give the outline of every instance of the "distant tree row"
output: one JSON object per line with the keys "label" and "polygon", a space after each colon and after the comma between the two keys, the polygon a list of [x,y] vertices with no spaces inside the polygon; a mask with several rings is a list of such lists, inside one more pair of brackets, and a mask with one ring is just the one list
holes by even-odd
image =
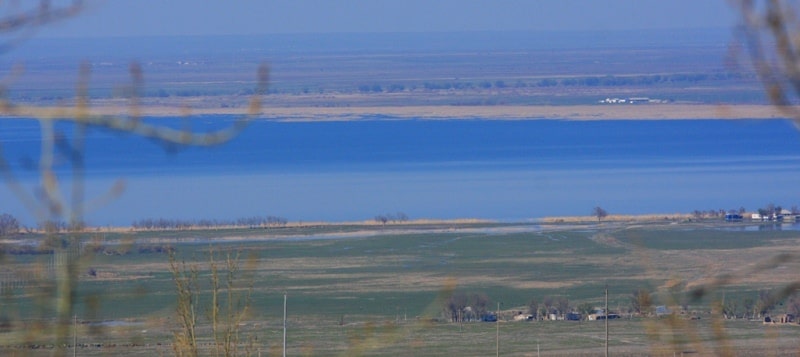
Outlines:
{"label": "distant tree row", "polygon": [[[573,309],[567,296],[544,296],[541,300],[533,299],[528,303],[527,309],[527,313],[532,316],[533,319],[540,320],[548,319],[551,314],[561,318],[566,314],[573,311]],[[589,310],[586,315],[592,311],[591,307],[582,306],[582,308]]]}
{"label": "distant tree row", "polygon": [[[2,213],[0,216],[0,237],[11,236],[23,232],[30,232],[34,230],[29,227],[23,226],[17,218],[10,214],[6,213]],[[47,221],[39,224],[39,229],[40,229],[48,233],[57,233],[66,231],[71,228],[67,223],[60,221]],[[76,224],[72,229],[79,230],[85,226],[82,224]]]}
{"label": "distant tree row", "polygon": [[[427,81],[420,83],[361,83],[349,88],[310,88],[306,86],[295,88],[274,88],[269,90],[268,94],[324,93],[330,91],[351,91],[363,93],[392,93],[421,90],[451,90],[523,88],[572,87],[609,87],[642,86],[681,84],[695,84],[699,82],[749,79],[753,76],[739,73],[719,72],[717,73],[684,73],[645,75],[624,75],[578,76],[563,77],[557,76],[534,79],[517,79],[508,82],[503,80],[461,81],[457,80],[437,81]],[[146,98],[192,97],[203,96],[249,96],[254,93],[252,88],[217,88],[195,87],[179,87],[175,88],[160,88],[144,91],[141,95]],[[32,100],[57,101],[70,96],[65,93],[56,92],[45,94],[21,91],[15,94],[15,99]],[[107,94],[91,92],[91,98],[106,98]]]}
{"label": "distant tree row", "polygon": [[[606,87],[629,86],[643,86],[663,84],[686,83],[695,83],[703,81],[716,80],[727,80],[742,79],[743,75],[739,73],[720,72],[712,74],[700,73],[681,73],[657,75],[615,76],[611,75],[603,76],[572,77],[568,78],[558,79],[557,84],[564,86],[587,86],[592,87],[599,86]],[[553,86],[553,80],[546,82],[547,86]]]}
{"label": "distant tree row", "polygon": [[[725,298],[720,302],[721,312],[726,319],[760,319],[773,314],[790,314],[794,316],[800,316],[800,291],[786,297],[780,291],[760,290],[754,297],[734,298]],[[551,315],[555,315],[558,319],[562,319],[570,312],[579,313],[584,320],[588,315],[595,312],[595,305],[588,303],[583,303],[575,306],[570,305],[568,298],[564,296],[546,296],[541,300],[532,299],[528,306],[528,313],[535,319],[547,319]],[[640,288],[632,291],[629,297],[629,304],[619,312],[642,317],[653,316],[657,313],[655,309],[656,302],[650,290],[645,288]],[[680,302],[680,308],[685,312],[689,311],[688,299],[684,299]]]}
{"label": "distant tree row", "polygon": [[[472,293],[456,292],[447,299],[444,303],[444,313],[451,322],[462,322],[481,321],[486,316],[491,313],[492,302],[486,294],[482,293]],[[556,316],[557,319],[564,319],[568,313],[579,312],[584,318],[594,311],[594,306],[590,303],[583,303],[577,306],[571,306],[568,296],[546,296],[541,299],[532,299],[528,304],[526,312],[531,319],[538,320],[544,320],[550,318],[550,315]],[[514,313],[521,314],[522,310]]]}
{"label": "distant tree row", "polygon": [[[568,314],[577,314],[579,318],[584,320],[588,319],[590,314],[602,312],[602,308],[599,303],[595,304],[588,302],[584,302],[577,305],[572,305],[567,296],[545,296],[542,300],[533,299],[529,302],[527,313],[537,320],[546,320],[553,316],[557,319],[566,319]],[[654,301],[650,291],[644,288],[640,288],[632,291],[628,298],[628,305],[617,305],[618,313],[626,313],[632,315],[645,316],[649,316],[653,314],[653,309]]]}
{"label": "distant tree row", "polygon": [[[602,312],[602,308],[590,302],[585,302],[575,305],[571,303],[568,296],[563,295],[551,296],[547,295],[540,299],[531,299],[525,312],[528,320],[569,319],[568,315],[573,315],[572,319],[588,319],[590,314]],[[461,322],[480,321],[488,314],[492,314],[490,310],[492,306],[491,301],[485,293],[472,293],[456,292],[445,301],[443,307],[445,316],[452,322]],[[653,299],[648,289],[635,289],[629,296],[629,304],[623,307],[618,306],[624,313],[641,316],[650,316],[654,313],[653,306]],[[513,313],[522,315],[523,311],[517,311]]]}
{"label": "distant tree row", "polygon": [[373,221],[380,223],[384,225],[389,222],[396,223],[401,222],[405,222],[409,220],[409,218],[404,212],[398,212],[394,214],[389,213],[375,216]]}
{"label": "distant tree row", "polygon": [[692,211],[692,215],[695,219],[718,218],[725,217],[726,214],[731,213],[736,213],[741,214],[746,211],[735,210],[715,209],[710,209],[708,210],[696,210]]}
{"label": "distant tree row", "polygon": [[[585,320],[589,318],[589,315],[598,312],[599,304],[593,304],[589,302],[584,302],[577,305],[571,304],[568,296],[546,296],[540,300],[533,299],[528,303],[527,312],[534,320],[545,320],[554,317],[557,319],[566,319],[568,314],[577,314],[579,318]],[[651,314],[653,302],[650,292],[646,289],[636,289],[629,295],[629,304],[624,307],[617,306],[624,311],[617,311],[644,316]]]}
{"label": "distant tree row", "polygon": [[[30,233],[34,231],[32,227],[23,226],[17,218],[7,213],[2,213],[0,216],[0,237],[9,236],[23,232]],[[71,224],[61,221],[47,220],[49,221],[40,222],[38,225],[39,230],[49,233],[59,233],[69,231],[80,231],[86,228],[85,222],[78,222]]]}
{"label": "distant tree row", "polygon": [[[364,93],[392,93],[421,90],[452,90],[522,88],[571,87],[605,87],[646,86],[672,84],[693,84],[705,81],[718,81],[748,79],[746,74],[738,73],[719,72],[715,73],[683,73],[644,75],[620,75],[552,77],[540,78],[532,80],[526,79],[517,79],[508,82],[501,79],[494,80],[470,81],[449,80],[445,81],[427,81],[420,83],[360,83],[349,90]],[[159,98],[232,95],[243,96],[253,95],[253,90],[249,88],[223,88],[183,87],[181,88],[159,88],[142,92],[142,97]],[[306,93],[313,92],[309,87],[305,86],[300,88],[270,89],[269,94]],[[36,97],[40,100],[62,100],[65,96],[55,94]],[[323,93],[327,91],[340,91],[345,88],[332,89],[314,88],[313,93]],[[33,94],[23,94],[22,99],[32,100]],[[99,93],[92,93],[92,97],[104,97]]]}
{"label": "distant tree row", "polygon": [[198,228],[237,227],[262,228],[283,227],[288,223],[286,218],[275,216],[266,216],[264,217],[256,216],[229,220],[210,219],[190,220],[154,218],[141,219],[133,222],[132,227],[136,229],[151,230],[174,230]]}
{"label": "distant tree row", "polygon": [[[773,203],[770,203],[761,208],[757,209],[757,212],[763,217],[767,217],[781,214],[784,209],[784,207],[780,205],[777,205]],[[800,209],[797,205],[793,205],[789,210],[792,215],[796,215],[800,214]]]}
{"label": "distant tree row", "polygon": [[[649,86],[653,85],[687,83],[692,84],[703,81],[735,80],[744,78],[744,74],[736,73],[721,72],[712,74],[702,73],[683,73],[648,75],[629,75],[617,76],[613,75],[573,77],[553,77],[527,81],[523,80],[517,80],[512,83],[507,83],[503,80],[473,82],[451,81],[428,81],[421,84],[421,88],[427,90],[454,90],[502,88],[551,87],[561,86],[566,87],[584,86],[589,87]],[[417,85],[394,84],[384,85],[377,83],[361,84],[357,87],[358,91],[364,93],[399,92],[418,89]]]}
{"label": "distant tree row", "polygon": [[451,322],[461,322],[480,321],[489,311],[491,301],[485,293],[474,293],[454,292],[444,303],[444,313]]}
{"label": "distant tree row", "polygon": [[780,298],[780,293],[775,291],[765,290],[761,290],[756,293],[755,297],[746,297],[738,299],[729,297],[724,299],[721,303],[722,313],[725,318],[730,319],[760,319],[773,314],[790,314],[794,316],[800,316],[800,295],[795,293],[783,299]]}

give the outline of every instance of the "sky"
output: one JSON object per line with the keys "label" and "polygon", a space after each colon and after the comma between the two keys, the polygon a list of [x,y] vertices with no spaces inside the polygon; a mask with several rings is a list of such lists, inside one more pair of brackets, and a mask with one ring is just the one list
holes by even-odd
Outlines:
{"label": "sky", "polygon": [[[43,37],[86,37],[220,35],[250,35],[300,33],[499,31],[600,31],[668,29],[718,28],[731,27],[735,21],[735,14],[727,0],[444,0],[167,0],[122,0],[84,0],[89,8],[78,17],[49,26],[36,35]],[[54,4],[69,2],[61,0]]]}

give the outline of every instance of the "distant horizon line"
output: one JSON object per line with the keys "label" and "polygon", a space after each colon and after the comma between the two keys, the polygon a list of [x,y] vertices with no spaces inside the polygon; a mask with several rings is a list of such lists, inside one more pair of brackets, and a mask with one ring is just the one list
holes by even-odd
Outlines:
{"label": "distant horizon line", "polygon": [[286,32],[252,33],[204,34],[164,34],[154,35],[150,34],[140,35],[85,35],[43,36],[33,35],[29,41],[46,40],[85,39],[91,40],[106,39],[166,38],[233,37],[280,37],[303,36],[329,36],[352,35],[413,35],[436,34],[444,35],[469,34],[515,33],[520,34],[590,34],[594,35],[604,33],[659,33],[678,32],[682,33],[701,32],[722,32],[733,33],[735,29],[730,27],[703,27],[681,28],[674,28],[615,29],[598,31],[582,29],[576,30],[534,30],[530,29],[512,30],[507,29],[495,30],[453,30],[431,31],[343,31],[321,32]]}

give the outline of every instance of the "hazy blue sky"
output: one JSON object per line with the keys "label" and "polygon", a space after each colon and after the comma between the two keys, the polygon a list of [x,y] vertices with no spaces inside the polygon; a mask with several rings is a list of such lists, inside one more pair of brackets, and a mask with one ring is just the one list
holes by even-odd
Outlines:
{"label": "hazy blue sky", "polygon": [[727,0],[416,0],[165,0],[107,1],[87,0],[89,9],[77,18],[51,26],[40,33],[40,37],[54,37],[238,34],[346,32],[400,32],[514,30],[556,31],[567,30],[619,30],[721,27],[730,27],[736,18]]}

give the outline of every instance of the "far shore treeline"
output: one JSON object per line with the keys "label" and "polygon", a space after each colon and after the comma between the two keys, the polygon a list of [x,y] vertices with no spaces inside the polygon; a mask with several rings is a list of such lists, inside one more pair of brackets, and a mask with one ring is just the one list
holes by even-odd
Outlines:
{"label": "far shore treeline", "polygon": [[[225,228],[281,228],[326,225],[363,225],[368,226],[394,224],[400,225],[417,224],[482,224],[495,222],[497,220],[472,218],[450,219],[412,219],[404,212],[380,214],[362,221],[335,222],[319,221],[291,221],[285,217],[272,215],[243,217],[235,219],[186,219],[144,218],[133,221],[129,227],[93,227],[83,224],[72,227],[64,222],[42,222],[36,228],[23,225],[16,217],[8,213],[0,213],[0,237],[12,236],[21,233],[49,232],[54,233],[91,228],[100,232],[105,228],[110,230],[127,229],[143,231],[152,230],[195,230]],[[613,214],[599,206],[594,207],[587,216],[550,216],[521,221],[517,223],[537,223],[552,224],[567,223],[672,221],[687,222],[695,220],[719,220],[731,215],[735,215],[743,220],[794,222],[800,215],[800,206],[794,205],[788,209],[774,203],[770,203],[751,212],[744,207],[729,209],[694,210],[689,213],[675,213]]]}

